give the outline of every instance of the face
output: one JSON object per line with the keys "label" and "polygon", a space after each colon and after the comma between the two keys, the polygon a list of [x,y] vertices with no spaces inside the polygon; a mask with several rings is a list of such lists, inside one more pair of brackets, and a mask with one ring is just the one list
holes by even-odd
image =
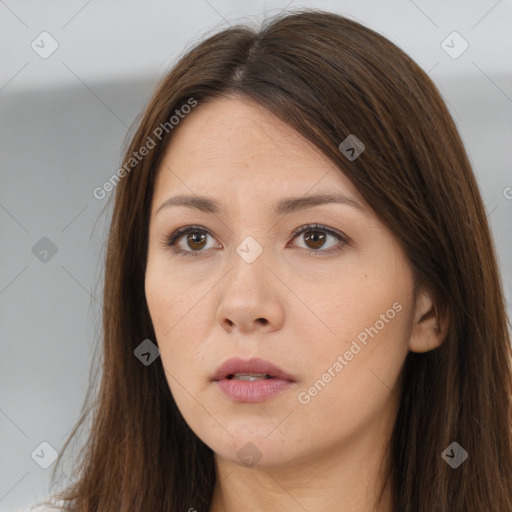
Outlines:
{"label": "face", "polygon": [[[270,466],[291,464],[343,450],[364,438],[368,448],[382,441],[395,419],[400,372],[409,348],[413,315],[413,281],[410,268],[398,244],[339,168],[295,131],[259,105],[245,100],[222,98],[196,108],[181,124],[166,152],[158,172],[151,209],[145,292],[167,381],[176,404],[190,427],[220,458],[231,463]],[[230,358],[240,358],[239,362],[217,370]],[[251,366],[251,358],[265,361]],[[190,200],[178,201],[177,196],[189,196]]]}

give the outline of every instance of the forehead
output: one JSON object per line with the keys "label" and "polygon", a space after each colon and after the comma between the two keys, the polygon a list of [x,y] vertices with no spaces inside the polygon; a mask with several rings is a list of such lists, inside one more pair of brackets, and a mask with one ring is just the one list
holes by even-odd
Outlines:
{"label": "forehead", "polygon": [[198,106],[181,121],[168,146],[161,162],[155,186],[155,196],[160,199],[171,192],[223,194],[226,188],[242,190],[248,194],[269,197],[278,192],[282,195],[300,195],[317,189],[342,192],[364,202],[355,188],[338,167],[316,147],[293,128],[254,101],[237,98],[219,98]]}
{"label": "forehead", "polygon": [[267,159],[271,156],[280,160],[289,158],[328,161],[314,146],[291,127],[274,115],[267,109],[253,101],[237,98],[218,98],[210,101],[204,105],[199,104],[182,122],[167,148],[167,152],[172,160],[205,161],[239,161],[247,163],[253,159]]}

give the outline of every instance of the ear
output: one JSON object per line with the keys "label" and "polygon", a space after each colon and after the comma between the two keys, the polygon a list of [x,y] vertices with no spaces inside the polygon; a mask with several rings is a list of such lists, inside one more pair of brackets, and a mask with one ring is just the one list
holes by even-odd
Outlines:
{"label": "ear", "polygon": [[447,313],[441,316],[434,302],[430,293],[425,290],[418,292],[415,304],[414,317],[409,347],[412,352],[427,352],[439,347],[442,343],[447,335],[449,324],[449,319]]}

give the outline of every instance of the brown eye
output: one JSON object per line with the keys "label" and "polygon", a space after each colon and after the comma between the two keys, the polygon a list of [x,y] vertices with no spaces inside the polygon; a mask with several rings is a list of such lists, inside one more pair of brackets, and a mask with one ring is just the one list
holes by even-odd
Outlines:
{"label": "brown eye", "polygon": [[[298,228],[292,233],[293,239],[296,239],[303,244],[302,248],[314,255],[328,255],[341,250],[350,243],[350,239],[345,235],[332,229],[324,227],[321,225],[313,224],[315,225],[308,225]],[[331,243],[328,242],[330,238]]]}
{"label": "brown eye", "polygon": [[[208,249],[215,248],[219,248],[219,244],[215,245],[215,240],[209,231],[199,226],[184,226],[165,238],[163,241],[165,245],[171,247],[175,253],[184,256],[197,256],[207,252]],[[210,246],[207,245],[210,241]]]}
{"label": "brown eye", "polygon": [[199,250],[203,248],[206,242],[206,235],[202,232],[192,232],[187,235],[186,240],[187,243],[190,248],[195,250]]}
{"label": "brown eye", "polygon": [[[315,224],[313,225],[306,225],[296,229],[292,234],[292,240],[298,239],[303,244],[302,248],[313,255],[321,256],[331,254],[343,250],[345,246],[351,244],[351,239],[342,233],[319,225]],[[162,240],[164,245],[172,248],[174,253],[184,256],[199,256],[211,249],[222,249],[222,244],[215,244],[215,240],[209,231],[199,226],[184,226]],[[213,244],[208,248],[208,237],[210,237]],[[329,245],[329,238],[334,242]]]}
{"label": "brown eye", "polygon": [[316,230],[311,230],[306,232],[305,231],[304,240],[307,245],[313,249],[320,249],[324,244],[326,239],[326,235],[322,231]]}

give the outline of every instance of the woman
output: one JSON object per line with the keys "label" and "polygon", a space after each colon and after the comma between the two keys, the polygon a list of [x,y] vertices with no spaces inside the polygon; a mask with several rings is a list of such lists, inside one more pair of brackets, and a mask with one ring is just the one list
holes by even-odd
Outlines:
{"label": "woman", "polygon": [[[512,512],[511,347],[496,258],[482,200],[455,124],[433,82],[405,53],[379,34],[351,20],[326,12],[304,10],[271,19],[259,32],[235,26],[207,38],[183,56],[159,86],[142,117],[119,170],[106,261],[103,328],[103,376],[94,406],[91,432],[76,471],[76,483],[58,496],[65,511],[149,511],[315,510],[406,512]],[[85,411],[66,445],[87,417]]]}

